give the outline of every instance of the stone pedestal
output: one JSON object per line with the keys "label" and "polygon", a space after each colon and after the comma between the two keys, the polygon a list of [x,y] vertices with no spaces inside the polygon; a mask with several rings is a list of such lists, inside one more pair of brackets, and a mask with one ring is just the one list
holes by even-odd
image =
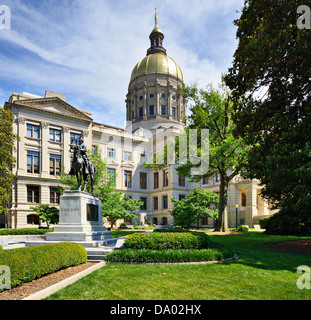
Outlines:
{"label": "stone pedestal", "polygon": [[81,242],[100,241],[111,237],[111,232],[108,232],[102,223],[101,203],[99,199],[88,193],[77,191],[65,191],[63,196],[60,197],[60,201],[59,224],[54,228],[54,232],[46,233],[46,241],[64,241]]}

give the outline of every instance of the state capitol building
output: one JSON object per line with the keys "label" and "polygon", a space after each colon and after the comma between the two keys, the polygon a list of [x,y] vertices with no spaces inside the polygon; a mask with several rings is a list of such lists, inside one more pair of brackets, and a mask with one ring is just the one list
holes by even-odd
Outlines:
{"label": "state capitol building", "polygon": [[[13,130],[21,138],[16,143],[17,151],[12,153],[17,160],[14,172],[16,176],[12,191],[12,205],[6,218],[6,227],[13,228],[32,227],[39,224],[38,215],[29,207],[47,203],[58,208],[60,195],[58,188],[60,184],[58,176],[63,167],[69,173],[71,166],[70,144],[75,140],[83,139],[91,152],[100,151],[110,173],[116,176],[116,189],[123,192],[134,199],[140,198],[144,203],[137,214],[137,221],[140,226],[151,220],[157,226],[170,226],[173,222],[173,218],[168,211],[173,209],[172,197],[179,199],[185,198],[188,192],[196,187],[218,192],[220,183],[217,176],[202,180],[198,183],[190,183],[187,178],[178,175],[176,170],[177,164],[171,164],[158,171],[147,169],[143,166],[146,155],[154,152],[156,132],[162,131],[164,136],[157,134],[157,139],[165,139],[168,133],[173,136],[182,131],[184,126],[182,120],[186,115],[187,103],[178,93],[178,89],[184,82],[182,71],[176,62],[168,56],[163,44],[164,36],[158,25],[158,20],[156,15],[156,24],[149,37],[151,43],[146,55],[135,65],[131,74],[126,99],[126,119],[128,126],[124,129],[96,122],[90,112],[72,106],[62,94],[46,91],[44,97],[25,93],[13,93],[4,107],[12,111],[16,119],[13,125]],[[229,183],[228,198],[228,226],[236,226],[236,212],[238,212],[238,223],[251,226],[258,224],[258,220],[273,213],[264,199],[259,195],[260,191],[259,181],[245,179],[237,176]],[[212,227],[215,222],[211,219],[201,219],[201,225]]]}

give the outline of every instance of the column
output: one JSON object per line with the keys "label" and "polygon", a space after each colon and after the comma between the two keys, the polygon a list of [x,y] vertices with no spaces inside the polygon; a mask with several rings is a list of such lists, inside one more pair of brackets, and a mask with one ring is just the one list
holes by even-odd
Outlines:
{"label": "column", "polygon": [[253,218],[256,214],[257,216],[257,186],[255,183],[251,183],[246,186],[246,201],[245,220],[245,224],[251,226],[253,226]]}

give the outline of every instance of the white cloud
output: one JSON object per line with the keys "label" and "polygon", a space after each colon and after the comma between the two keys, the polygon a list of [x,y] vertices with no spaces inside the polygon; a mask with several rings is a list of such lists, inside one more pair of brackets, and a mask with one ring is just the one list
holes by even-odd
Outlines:
{"label": "white cloud", "polygon": [[[125,118],[125,99],[132,68],[145,55],[149,45],[149,36],[154,24],[154,7],[158,8],[160,26],[166,37],[164,45],[169,54],[180,66],[183,71],[186,83],[197,81],[203,87],[209,82],[216,83],[220,82],[220,73],[226,71],[235,47],[234,28],[231,21],[220,22],[220,20],[234,17],[233,12],[240,7],[242,0],[222,0],[202,1],[198,0],[160,1],[124,0],[122,2],[116,1],[83,0],[55,2],[49,1],[27,1],[15,0],[10,3],[12,14],[12,30],[0,33],[0,39],[9,45],[7,51],[0,48],[1,70],[0,79],[7,93],[7,83],[14,83],[18,87],[25,87],[25,91],[32,92],[43,95],[46,89],[66,94],[67,100],[72,105],[92,111],[94,120],[117,126],[123,126]],[[10,54],[9,50],[13,50],[15,54]],[[17,91],[13,86],[10,91]]]}

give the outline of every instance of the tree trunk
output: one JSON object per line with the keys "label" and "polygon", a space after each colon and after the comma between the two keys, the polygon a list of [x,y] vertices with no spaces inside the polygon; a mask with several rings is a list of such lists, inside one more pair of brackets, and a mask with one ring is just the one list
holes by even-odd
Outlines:
{"label": "tree trunk", "polygon": [[228,180],[226,176],[221,175],[220,192],[219,212],[219,216],[216,225],[215,231],[225,232],[228,231],[228,224],[227,207],[228,187]]}

